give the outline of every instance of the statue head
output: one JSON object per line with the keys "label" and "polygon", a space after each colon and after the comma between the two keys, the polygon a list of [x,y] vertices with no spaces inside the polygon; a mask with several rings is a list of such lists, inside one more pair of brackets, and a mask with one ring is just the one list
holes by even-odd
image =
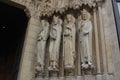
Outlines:
{"label": "statue head", "polygon": [[58,24],[59,17],[54,15],[53,18],[53,20],[54,24]]}
{"label": "statue head", "polygon": [[80,14],[78,17],[79,22],[80,21],[82,20],[82,16]]}
{"label": "statue head", "polygon": [[81,12],[82,14],[81,15],[83,20],[87,20],[90,19],[90,13],[85,9],[84,8]]}
{"label": "statue head", "polygon": [[41,26],[44,26],[42,27],[47,26],[50,24],[46,21],[47,20],[42,19],[44,20],[41,20]]}
{"label": "statue head", "polygon": [[70,22],[74,23],[75,21],[75,19],[73,15],[69,14],[66,16],[68,22]]}
{"label": "statue head", "polygon": [[54,14],[53,19],[53,24],[62,24],[62,20],[58,17],[60,16],[55,16]]}

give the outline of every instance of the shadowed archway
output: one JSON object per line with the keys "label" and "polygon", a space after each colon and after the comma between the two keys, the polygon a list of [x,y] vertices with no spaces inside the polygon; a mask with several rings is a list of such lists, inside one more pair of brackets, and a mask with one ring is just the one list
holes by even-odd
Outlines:
{"label": "shadowed archway", "polygon": [[22,10],[24,9],[17,8],[15,7],[2,2],[0,2],[0,80],[17,80],[17,76],[19,69],[20,60],[22,53],[22,49],[25,37],[26,30],[28,21],[28,19],[24,11]]}

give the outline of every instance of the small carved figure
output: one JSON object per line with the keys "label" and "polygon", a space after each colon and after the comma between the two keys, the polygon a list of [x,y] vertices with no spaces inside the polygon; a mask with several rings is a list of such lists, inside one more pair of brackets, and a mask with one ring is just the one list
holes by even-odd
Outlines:
{"label": "small carved figure", "polygon": [[44,72],[44,65],[45,67],[44,60],[45,53],[46,43],[48,38],[49,32],[49,23],[45,20],[41,20],[41,24],[40,31],[38,35],[37,42],[37,62],[36,71],[39,72]]}
{"label": "small carved figure", "polygon": [[63,38],[63,43],[64,57],[64,62],[65,64],[64,65],[66,69],[74,69],[75,67],[74,60],[75,62],[75,43],[76,35],[75,22],[75,18],[72,16],[74,15],[68,14],[66,20],[67,23],[66,23],[64,27]]}
{"label": "small carved figure", "polygon": [[49,49],[50,59],[50,66],[47,68],[50,70],[58,71],[58,67],[59,57],[59,53],[60,49],[59,51],[60,47],[60,45],[62,30],[62,26],[61,26],[62,24],[62,20],[57,16],[53,16],[53,21],[52,26],[50,32],[50,45]]}
{"label": "small carved figure", "polygon": [[89,12],[87,10],[83,9],[82,14],[81,18],[82,16],[82,20],[80,22],[79,27],[80,31],[79,29],[80,33],[79,31],[80,35],[79,33],[80,37],[79,35],[80,39],[80,44],[82,49],[80,50],[82,50],[81,53],[81,57],[82,65],[81,65],[83,69],[86,69],[93,68],[92,61],[92,26],[93,28],[91,21],[90,22],[90,17],[91,17]]}

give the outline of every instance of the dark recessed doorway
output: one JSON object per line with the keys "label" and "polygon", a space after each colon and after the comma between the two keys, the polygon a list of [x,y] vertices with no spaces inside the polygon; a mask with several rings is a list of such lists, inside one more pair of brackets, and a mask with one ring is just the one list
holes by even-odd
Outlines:
{"label": "dark recessed doorway", "polygon": [[22,52],[22,49],[25,37],[26,30],[28,21],[28,19],[25,14],[23,10],[9,5],[5,3],[0,2],[0,80],[17,80],[17,76],[19,69],[20,60]]}

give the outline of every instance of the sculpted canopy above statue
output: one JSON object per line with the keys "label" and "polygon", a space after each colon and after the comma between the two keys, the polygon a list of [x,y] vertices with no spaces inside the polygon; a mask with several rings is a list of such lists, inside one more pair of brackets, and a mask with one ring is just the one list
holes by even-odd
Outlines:
{"label": "sculpted canopy above statue", "polygon": [[102,0],[10,0],[26,6],[31,12],[32,10],[31,14],[33,15],[34,13],[34,15],[43,16],[41,15],[45,16],[45,15],[49,16],[55,12],[59,12],[62,13],[68,9],[69,8],[77,9],[78,8],[84,4],[84,5],[88,5],[89,7],[96,6],[97,1],[98,2],[102,2]]}

